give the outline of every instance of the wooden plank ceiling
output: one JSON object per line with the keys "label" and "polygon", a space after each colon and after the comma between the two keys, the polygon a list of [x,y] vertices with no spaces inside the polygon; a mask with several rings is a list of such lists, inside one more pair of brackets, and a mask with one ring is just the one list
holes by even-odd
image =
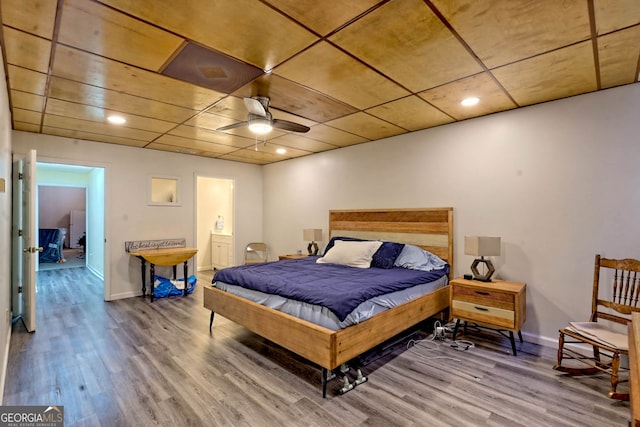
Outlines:
{"label": "wooden plank ceiling", "polygon": [[[506,110],[636,82],[640,69],[640,0],[324,0],[152,0],[1,0],[3,60],[8,79],[13,129],[258,164],[266,164],[454,122]],[[248,118],[242,97],[270,96],[272,117],[301,123],[312,129],[304,134],[275,130],[258,140],[245,126],[222,132],[215,129]],[[124,125],[109,124],[105,117],[117,113],[127,119]],[[459,102],[466,97],[479,97],[479,104],[465,108]]]}

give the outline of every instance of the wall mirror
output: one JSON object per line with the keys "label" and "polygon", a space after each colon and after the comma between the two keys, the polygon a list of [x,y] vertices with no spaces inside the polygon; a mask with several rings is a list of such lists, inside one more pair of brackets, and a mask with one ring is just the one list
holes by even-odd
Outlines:
{"label": "wall mirror", "polygon": [[181,202],[180,197],[180,183],[179,178],[167,176],[151,176],[149,182],[149,194],[148,205],[164,206],[180,206]]}

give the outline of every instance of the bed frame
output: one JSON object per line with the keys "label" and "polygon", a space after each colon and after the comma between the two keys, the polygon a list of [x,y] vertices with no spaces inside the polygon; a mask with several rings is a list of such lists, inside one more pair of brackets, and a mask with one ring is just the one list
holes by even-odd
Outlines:
{"label": "bed frame", "polygon": [[[257,334],[319,365],[322,369],[323,397],[326,397],[327,372],[336,368],[422,321],[449,308],[449,290],[448,286],[378,314],[362,323],[335,331],[258,304],[207,285],[204,289],[204,307],[211,310],[210,331],[214,312],[243,326]],[[332,210],[329,214],[329,237],[344,236],[392,241],[420,246],[447,261],[451,266],[449,278],[453,275],[453,208],[433,208],[429,209],[345,210]]]}

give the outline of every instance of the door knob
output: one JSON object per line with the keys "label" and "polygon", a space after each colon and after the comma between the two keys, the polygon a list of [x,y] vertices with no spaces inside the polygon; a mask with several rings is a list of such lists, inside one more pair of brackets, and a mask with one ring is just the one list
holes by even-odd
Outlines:
{"label": "door knob", "polygon": [[23,249],[23,252],[28,253],[44,252],[42,247],[29,247]]}

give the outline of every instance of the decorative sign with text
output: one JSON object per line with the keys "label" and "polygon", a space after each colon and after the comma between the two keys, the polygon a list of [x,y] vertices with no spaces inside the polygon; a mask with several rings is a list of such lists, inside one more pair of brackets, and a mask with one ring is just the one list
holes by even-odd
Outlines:
{"label": "decorative sign with text", "polygon": [[180,239],[166,239],[154,240],[132,241],[125,241],[125,251],[129,252],[147,249],[175,248],[182,247],[186,247],[186,241],[185,237]]}

